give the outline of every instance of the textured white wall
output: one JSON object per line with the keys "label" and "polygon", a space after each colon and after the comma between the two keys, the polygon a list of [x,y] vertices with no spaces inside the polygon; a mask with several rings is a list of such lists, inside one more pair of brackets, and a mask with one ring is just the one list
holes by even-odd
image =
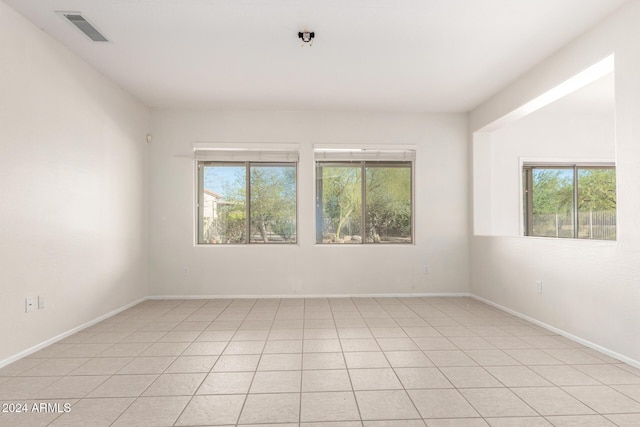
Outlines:
{"label": "textured white wall", "polygon": [[[615,53],[616,130],[616,150],[618,197],[618,242],[604,242],[518,237],[473,237],[471,247],[471,291],[476,295],[560,329],[607,349],[640,365],[640,262],[640,225],[637,219],[640,208],[640,150],[638,124],[640,120],[640,44],[640,2],[629,3],[613,15],[535,68],[474,111],[470,117],[470,131],[474,132],[520,106],[606,56]],[[543,294],[535,294],[535,280],[544,280]]]}
{"label": "textured white wall", "polygon": [[[135,100],[0,1],[0,320],[0,362],[27,349],[144,296],[147,292],[147,148],[144,138],[148,124],[148,110]],[[42,295],[46,298],[46,308],[25,314],[24,297]]]}
{"label": "textured white wall", "polygon": [[[468,197],[467,116],[461,114],[423,115],[304,112],[194,112],[154,111],[151,116],[154,140],[150,148],[150,294],[155,295],[288,295],[384,293],[451,293],[468,292]],[[194,247],[194,164],[191,146],[192,142],[224,142],[299,143],[300,159],[298,174],[298,224],[299,244],[282,246],[232,246]],[[415,176],[415,245],[376,246],[372,245],[344,246],[315,245],[313,143],[414,144],[418,146]],[[426,261],[430,269],[427,275],[422,268]]]}

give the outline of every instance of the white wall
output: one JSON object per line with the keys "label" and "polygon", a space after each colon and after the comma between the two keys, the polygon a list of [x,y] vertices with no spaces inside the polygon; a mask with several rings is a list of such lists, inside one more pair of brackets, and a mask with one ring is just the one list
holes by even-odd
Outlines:
{"label": "white wall", "polygon": [[[543,109],[493,132],[489,149],[491,158],[488,171],[491,176],[490,192],[492,235],[503,236],[518,236],[522,234],[521,227],[522,220],[521,161],[545,160],[555,162],[615,161],[615,118],[614,111],[573,112],[554,112]],[[475,149],[481,148],[476,145]]]}
{"label": "white wall", "polygon": [[[471,239],[471,289],[474,294],[605,348],[640,365],[640,250],[640,224],[637,219],[640,208],[640,134],[638,126],[640,119],[640,46],[640,2],[633,1],[591,30],[535,68],[474,111],[470,117],[470,131],[475,132],[510,112],[592,64],[614,52],[615,57],[617,194],[618,198],[618,242],[601,242],[519,237],[477,236]],[[535,280],[544,280],[543,293],[539,296],[535,291]]]}
{"label": "white wall", "polygon": [[[451,293],[468,292],[468,204],[467,115],[421,115],[306,112],[154,111],[151,118],[154,140],[150,148],[150,286],[152,295],[290,295],[384,293]],[[299,143],[300,159],[298,174],[298,244],[282,246],[228,246],[194,247],[194,167],[192,142],[224,142]],[[315,245],[313,153],[313,143],[417,144],[415,203],[415,245],[376,246],[372,245]],[[426,262],[429,268],[428,274],[423,273]]]}
{"label": "white wall", "polygon": [[[0,363],[23,351],[146,295],[148,290],[147,269],[147,148],[144,138],[148,124],[148,110],[135,100],[0,1],[0,337]],[[25,297],[43,295],[46,299],[46,308],[25,314]]]}

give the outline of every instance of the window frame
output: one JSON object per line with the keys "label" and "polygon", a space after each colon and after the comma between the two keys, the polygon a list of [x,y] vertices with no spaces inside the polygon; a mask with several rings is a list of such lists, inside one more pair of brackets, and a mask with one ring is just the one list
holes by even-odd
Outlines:
{"label": "window frame", "polygon": [[[579,171],[587,169],[595,169],[599,170],[608,169],[616,172],[616,202],[617,200],[617,168],[615,162],[527,162],[525,161],[521,163],[521,177],[522,183],[521,187],[522,229],[522,237],[530,237],[547,238],[565,240],[567,239],[585,241],[613,242],[617,241],[617,208],[616,211],[616,239],[605,239],[583,238],[579,237],[580,230],[579,187]],[[572,184],[573,188],[572,195],[572,208],[573,232],[571,237],[565,237],[539,236],[533,235],[533,190],[533,169],[553,169],[558,170],[563,169],[572,170],[573,175]]]}
{"label": "window frame", "polygon": [[[286,246],[299,244],[298,223],[299,210],[298,195],[298,161],[267,161],[245,160],[195,160],[196,178],[196,183],[195,212],[196,222],[195,233],[195,245],[201,247],[256,246]],[[295,172],[295,239],[292,241],[278,242],[262,242],[252,241],[251,236],[251,169],[252,165],[258,167],[262,166],[275,167],[293,167]],[[245,237],[244,242],[216,244],[217,243],[207,243],[200,240],[203,235],[203,222],[204,198],[204,166],[236,166],[245,168]]]}
{"label": "window frame", "polygon": [[[314,162],[314,182],[315,244],[326,246],[383,246],[396,245],[403,246],[415,244],[415,160],[401,160],[383,159],[379,160],[365,159],[326,160],[316,158]],[[367,165],[376,165],[372,167],[402,167],[408,165],[410,170],[410,199],[411,223],[410,241],[406,242],[395,242],[383,243],[367,242],[364,236],[366,233],[366,216],[367,212],[366,203],[366,194],[367,190],[366,175]],[[355,167],[359,167],[361,180],[360,184],[361,188],[360,192],[361,210],[360,226],[362,235],[361,241],[357,243],[346,244],[334,243],[322,243],[322,236],[324,215],[322,211],[322,172],[321,170],[323,166],[342,166],[345,165],[352,165]]]}

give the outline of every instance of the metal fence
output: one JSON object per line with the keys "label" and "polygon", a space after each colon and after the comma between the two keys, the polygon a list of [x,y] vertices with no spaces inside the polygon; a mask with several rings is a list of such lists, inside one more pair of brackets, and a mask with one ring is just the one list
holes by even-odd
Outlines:
{"label": "metal fence", "polygon": [[[606,240],[616,240],[616,211],[610,210],[608,211],[585,211],[579,212],[578,219],[578,238],[583,239]],[[554,214],[533,214],[533,235],[545,237],[558,237],[571,238],[575,237],[574,230],[574,219],[572,214],[560,213]]]}

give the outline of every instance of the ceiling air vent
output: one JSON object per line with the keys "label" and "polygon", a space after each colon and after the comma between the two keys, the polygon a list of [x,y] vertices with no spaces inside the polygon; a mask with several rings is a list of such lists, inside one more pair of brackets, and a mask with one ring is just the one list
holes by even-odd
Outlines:
{"label": "ceiling air vent", "polygon": [[90,39],[95,42],[106,42],[109,40],[104,36],[90,23],[78,12],[56,12],[65,18]]}

